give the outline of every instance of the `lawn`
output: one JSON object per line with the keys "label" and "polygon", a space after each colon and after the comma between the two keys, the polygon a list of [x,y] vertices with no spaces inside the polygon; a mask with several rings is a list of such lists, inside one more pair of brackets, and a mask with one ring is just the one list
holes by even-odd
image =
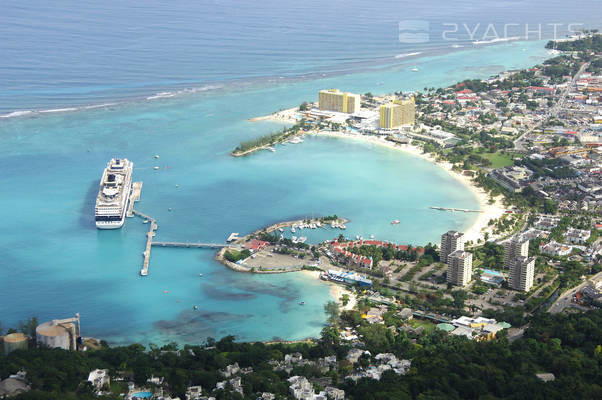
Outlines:
{"label": "lawn", "polygon": [[417,319],[415,318],[409,321],[409,325],[413,327],[414,328],[421,326],[423,327],[426,333],[430,332],[434,330],[436,326],[434,323],[427,320]]}
{"label": "lawn", "polygon": [[499,168],[513,165],[513,156],[509,154],[504,154],[498,151],[494,153],[486,153],[486,152],[479,154],[484,158],[489,159],[492,163],[491,168]]}

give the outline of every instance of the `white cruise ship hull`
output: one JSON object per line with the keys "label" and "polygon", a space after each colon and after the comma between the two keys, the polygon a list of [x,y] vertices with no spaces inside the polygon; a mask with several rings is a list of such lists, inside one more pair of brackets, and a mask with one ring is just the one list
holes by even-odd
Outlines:
{"label": "white cruise ship hull", "polygon": [[122,227],[124,223],[125,219],[119,221],[103,222],[105,221],[96,221],[96,225],[97,229],[103,229],[101,230],[110,229],[118,229]]}

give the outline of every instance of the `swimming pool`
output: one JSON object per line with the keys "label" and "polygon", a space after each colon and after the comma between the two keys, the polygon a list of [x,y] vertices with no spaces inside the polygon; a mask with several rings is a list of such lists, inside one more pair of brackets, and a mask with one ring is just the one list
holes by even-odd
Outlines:
{"label": "swimming pool", "polygon": [[134,392],[130,397],[130,399],[148,399],[152,397],[153,393],[151,392]]}

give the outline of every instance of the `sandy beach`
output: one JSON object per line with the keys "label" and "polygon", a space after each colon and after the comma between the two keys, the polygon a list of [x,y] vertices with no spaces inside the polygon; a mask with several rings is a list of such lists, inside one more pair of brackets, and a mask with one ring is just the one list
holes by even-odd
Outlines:
{"label": "sandy beach", "polygon": [[345,133],[330,131],[320,131],[316,136],[326,136],[351,140],[357,140],[384,146],[396,150],[405,152],[424,159],[435,164],[444,169],[454,178],[470,190],[478,200],[481,211],[475,221],[464,233],[467,241],[471,241],[476,244],[479,239],[484,240],[484,235],[489,229],[488,222],[492,219],[497,219],[505,213],[505,209],[502,203],[502,196],[498,196],[492,204],[489,203],[490,197],[485,191],[474,184],[471,178],[453,170],[451,163],[438,161],[430,155],[423,153],[420,147],[409,144],[399,144],[391,142],[379,137]]}
{"label": "sandy beach", "polygon": [[266,116],[255,117],[248,120],[250,122],[264,121],[268,121],[288,123],[294,124],[298,121],[297,117],[299,109],[299,107],[293,107],[293,108],[282,110]]}
{"label": "sandy beach", "polygon": [[[330,286],[330,292],[333,299],[339,303],[340,309],[341,311],[348,310],[352,310],[357,303],[357,299],[355,293],[347,289],[347,287],[327,281],[321,281]],[[319,276],[321,271],[314,271],[304,270],[300,272],[306,275],[311,278],[320,280]],[[348,294],[350,299],[346,306],[341,305],[340,299],[343,294]]]}

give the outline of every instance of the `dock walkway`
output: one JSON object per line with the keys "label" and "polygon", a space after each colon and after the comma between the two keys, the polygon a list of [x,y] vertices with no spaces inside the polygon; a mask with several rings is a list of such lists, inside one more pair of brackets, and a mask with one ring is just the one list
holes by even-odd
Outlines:
{"label": "dock walkway", "polygon": [[227,244],[210,243],[188,242],[152,242],[152,246],[169,247],[192,248],[220,248],[227,247]]}
{"label": "dock walkway", "polygon": [[154,218],[148,216],[132,208],[133,215],[136,215],[150,221],[150,228],[147,234],[147,238],[145,250],[143,253],[144,259],[142,268],[140,272],[141,276],[147,276],[150,261],[151,249],[153,242],[153,238],[156,234],[156,230],[159,228]]}
{"label": "dock walkway", "polygon": [[134,215],[133,209],[135,201],[136,202],[140,200],[142,187],[143,182],[134,182],[133,184],[132,191],[128,208],[127,213],[126,215],[129,217],[133,217]]}
{"label": "dock walkway", "polygon": [[462,212],[467,212],[480,213],[484,211],[480,210],[474,210],[459,208],[447,207],[435,206],[431,206],[428,208],[432,209],[444,211],[448,211],[457,212],[455,211]]}

